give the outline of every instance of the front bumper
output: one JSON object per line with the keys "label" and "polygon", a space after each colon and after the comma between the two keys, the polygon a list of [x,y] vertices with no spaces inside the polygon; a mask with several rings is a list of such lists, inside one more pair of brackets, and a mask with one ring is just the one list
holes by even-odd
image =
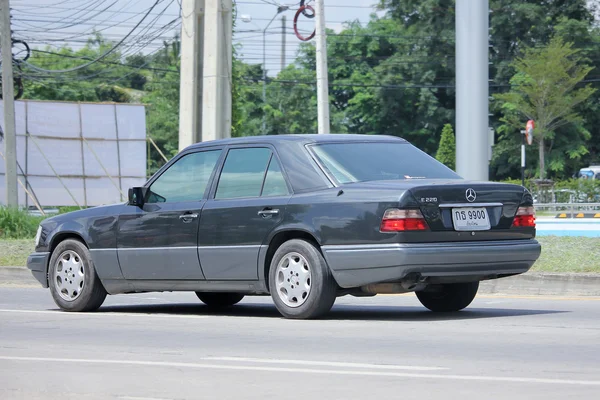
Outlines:
{"label": "front bumper", "polygon": [[322,246],[324,256],[338,284],[343,288],[352,288],[374,283],[398,281],[413,273],[436,280],[465,277],[469,279],[486,279],[502,276],[523,273],[529,270],[541,254],[541,245],[535,240],[517,240],[470,242],[404,244],[335,245]]}
{"label": "front bumper", "polygon": [[31,271],[33,275],[42,285],[42,287],[47,288],[48,286],[47,274],[48,264],[50,253],[48,252],[35,252],[30,254],[27,260],[27,266]]}

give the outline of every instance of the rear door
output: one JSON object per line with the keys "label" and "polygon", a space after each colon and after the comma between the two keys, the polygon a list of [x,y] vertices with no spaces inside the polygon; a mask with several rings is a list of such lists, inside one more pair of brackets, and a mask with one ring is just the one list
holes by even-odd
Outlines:
{"label": "rear door", "polygon": [[119,216],[118,237],[118,258],[124,277],[131,280],[197,280],[204,279],[197,252],[197,239],[199,222],[202,209],[206,201],[205,194],[222,152],[221,148],[195,152],[184,155],[177,160],[157,178],[150,182],[147,200],[142,209],[132,205],[126,206],[126,211]]}
{"label": "rear door", "polygon": [[200,261],[207,280],[258,280],[257,262],[260,249],[270,232],[283,220],[286,205],[289,200],[291,191],[274,149],[270,147],[251,146],[253,147],[233,147],[229,149],[218,178],[213,186],[212,195],[205,205],[200,223],[198,249]]}

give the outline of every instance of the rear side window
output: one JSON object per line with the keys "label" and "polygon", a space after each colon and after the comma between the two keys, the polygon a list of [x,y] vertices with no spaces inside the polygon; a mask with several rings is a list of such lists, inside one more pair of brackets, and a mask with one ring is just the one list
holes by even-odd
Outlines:
{"label": "rear side window", "polygon": [[235,198],[256,197],[260,196],[265,175],[272,153],[270,149],[266,148],[244,148],[240,149],[233,149],[228,152],[220,177],[215,197],[217,199],[228,199]]}
{"label": "rear side window", "polygon": [[284,177],[281,170],[279,163],[275,157],[272,157],[271,161],[266,174],[262,192],[260,195],[264,197],[269,196],[281,196],[289,194],[288,188]]}
{"label": "rear side window", "polygon": [[358,142],[356,143],[328,143],[311,146],[312,151],[321,163],[335,179],[339,183],[343,184],[347,183],[382,180],[423,179],[461,179],[460,176],[444,165],[415,147],[407,143],[377,142]]}

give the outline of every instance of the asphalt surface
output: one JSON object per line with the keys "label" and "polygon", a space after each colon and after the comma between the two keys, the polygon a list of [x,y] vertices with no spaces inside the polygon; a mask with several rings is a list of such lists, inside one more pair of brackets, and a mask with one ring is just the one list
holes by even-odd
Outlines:
{"label": "asphalt surface", "polygon": [[0,399],[208,399],[483,399],[598,399],[600,391],[600,298],[574,298],[479,296],[466,311],[438,316],[425,310],[413,295],[340,298],[328,318],[314,321],[294,321],[281,319],[268,298],[249,297],[237,306],[219,313],[208,310],[192,293],[139,294],[109,297],[99,312],[82,314],[58,312],[47,290],[0,286]]}

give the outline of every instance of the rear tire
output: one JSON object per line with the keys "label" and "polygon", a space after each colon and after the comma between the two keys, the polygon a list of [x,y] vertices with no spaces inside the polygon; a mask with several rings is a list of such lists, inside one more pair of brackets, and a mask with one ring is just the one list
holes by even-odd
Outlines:
{"label": "rear tire", "polygon": [[218,292],[196,292],[197,297],[205,304],[210,307],[215,308],[223,308],[232,306],[240,302],[244,298],[243,294],[236,293]]}
{"label": "rear tire", "polygon": [[270,293],[277,309],[284,317],[294,319],[306,319],[317,318],[328,312],[334,304],[337,293],[337,285],[325,260],[319,250],[312,244],[304,240],[294,239],[283,243],[275,253],[270,266],[269,277],[269,285]]}
{"label": "rear tire", "polygon": [[419,291],[415,294],[423,306],[434,312],[453,312],[461,310],[465,308],[472,302],[476,295],[479,287],[479,281],[474,282],[445,284],[436,287],[437,290],[425,291]]}
{"label": "rear tire", "polygon": [[94,264],[88,249],[82,242],[72,239],[68,239],[59,243],[54,250],[50,259],[48,273],[48,281],[51,294],[57,306],[64,311],[79,312],[84,312],[97,310],[105,300],[107,293],[96,273]]}

